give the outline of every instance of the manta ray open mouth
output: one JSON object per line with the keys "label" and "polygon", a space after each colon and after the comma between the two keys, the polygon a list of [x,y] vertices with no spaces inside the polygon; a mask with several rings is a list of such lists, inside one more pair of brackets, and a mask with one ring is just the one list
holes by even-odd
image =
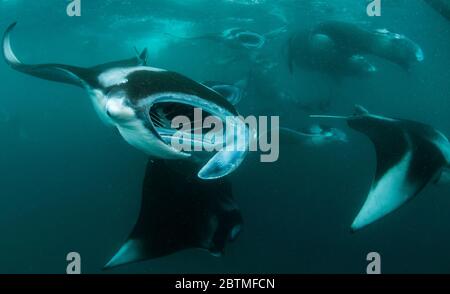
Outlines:
{"label": "manta ray open mouth", "polygon": [[241,42],[252,45],[256,45],[255,46],[261,43],[261,37],[257,36],[259,35],[248,33],[240,33],[242,34],[238,34],[238,38]]}
{"label": "manta ray open mouth", "polygon": [[[182,134],[183,138],[183,144],[191,146],[195,144],[199,144],[211,146],[215,143],[218,136],[223,136],[225,128],[225,124],[222,123],[219,131],[213,130],[216,123],[221,123],[223,120],[201,108],[197,108],[189,104],[174,102],[158,102],[151,106],[149,112],[149,117],[156,131],[166,144],[171,144],[175,136],[179,139]],[[205,124],[205,119],[213,117],[212,124],[210,123]]]}
{"label": "manta ray open mouth", "polygon": [[248,32],[242,32],[244,33],[240,33],[237,35],[237,39],[244,44],[244,46],[260,48],[264,45],[265,41],[263,37],[254,33]]}

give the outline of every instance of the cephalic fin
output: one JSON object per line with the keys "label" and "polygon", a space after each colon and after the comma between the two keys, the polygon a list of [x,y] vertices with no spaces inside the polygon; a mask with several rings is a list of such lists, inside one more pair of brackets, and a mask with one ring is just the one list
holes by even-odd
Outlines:
{"label": "cephalic fin", "polygon": [[239,167],[247,155],[250,142],[255,134],[251,132],[245,123],[239,119],[236,119],[234,126],[229,126],[236,129],[231,133],[235,136],[228,136],[229,129],[225,131],[226,142],[226,146],[223,146],[221,150],[216,153],[201,169],[198,173],[199,179],[210,180],[220,178],[229,174]]}

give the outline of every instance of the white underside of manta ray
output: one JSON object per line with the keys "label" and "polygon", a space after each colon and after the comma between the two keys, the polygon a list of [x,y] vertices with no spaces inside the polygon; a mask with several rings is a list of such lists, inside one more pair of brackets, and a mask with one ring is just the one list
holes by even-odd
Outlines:
{"label": "white underside of manta ray", "polygon": [[345,119],[350,127],[367,135],[374,145],[376,153],[377,165],[375,175],[368,195],[361,209],[351,225],[353,231],[358,230],[378,220],[397,209],[419,193],[431,182],[436,182],[448,178],[450,162],[450,144],[447,138],[439,131],[430,126],[418,122],[400,119],[395,119],[371,114],[361,107],[357,105],[356,112],[353,116],[343,117],[315,115],[311,117],[334,118]]}
{"label": "white underside of manta ray", "polygon": [[[70,84],[86,89],[99,116],[108,124],[117,128],[123,138],[130,144],[154,158],[169,159],[176,159],[197,158],[192,152],[186,152],[172,146],[171,138],[177,133],[171,124],[173,118],[177,116],[185,116],[191,119],[192,127],[196,126],[192,112],[197,108],[202,109],[203,117],[210,116],[232,123],[231,127],[235,128],[234,132],[224,132],[224,145],[230,142],[236,145],[231,148],[227,145],[215,150],[197,174],[202,179],[214,179],[222,177],[234,171],[244,159],[247,153],[249,130],[238,114],[233,104],[215,90],[174,72],[147,66],[147,50],[135,58],[108,63],[89,68],[84,68],[60,64],[43,64],[27,65],[19,61],[12,49],[10,41],[10,34],[17,23],[13,23],[6,31],[3,38],[3,54],[6,61],[13,69],[43,79]],[[189,144],[194,145],[198,143],[215,146],[202,136],[198,137],[193,136]],[[194,133],[192,128],[190,133]]]}

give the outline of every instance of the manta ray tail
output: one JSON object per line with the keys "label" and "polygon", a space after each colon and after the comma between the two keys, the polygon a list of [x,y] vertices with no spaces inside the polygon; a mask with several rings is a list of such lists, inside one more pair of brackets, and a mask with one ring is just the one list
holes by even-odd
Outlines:
{"label": "manta ray tail", "polygon": [[[335,119],[342,119],[347,120],[351,118],[353,118],[351,116],[333,115],[332,115],[312,114],[308,116],[311,118],[316,118]],[[370,114],[367,109],[360,105],[355,105],[354,107],[354,111],[353,116],[354,117],[359,116],[368,115]]]}
{"label": "manta ray tail", "polygon": [[235,240],[242,226],[242,217],[232,197],[232,190],[231,183],[225,178],[213,181],[205,181],[198,179],[195,173],[197,169],[196,165],[188,161],[179,161],[149,160],[144,181],[141,210],[137,223],[128,239],[106,265],[105,269],[125,264],[168,255],[189,248],[198,248],[205,249],[215,255],[219,255],[223,252],[227,241]]}
{"label": "manta ray tail", "polygon": [[309,115],[310,118],[318,118],[335,119],[345,119],[345,120],[349,118],[346,116],[330,115],[322,115],[318,114],[320,115]]}
{"label": "manta ray tail", "polygon": [[4,34],[2,44],[4,57],[7,63],[14,69],[21,72],[44,79],[59,82],[66,83],[81,87],[84,87],[88,81],[89,74],[89,70],[82,68],[59,64],[41,64],[31,65],[23,64],[16,56],[12,49],[10,38],[11,33],[17,23],[15,22],[8,27]]}
{"label": "manta ray tail", "polygon": [[303,140],[307,137],[306,135],[296,130],[284,127],[280,127],[276,130],[275,134],[274,130],[270,130],[267,132],[263,133],[262,132],[258,138],[259,141],[268,142],[268,140],[269,136],[273,141],[274,135],[278,136],[278,139],[280,146],[291,145],[295,146],[301,144]]}

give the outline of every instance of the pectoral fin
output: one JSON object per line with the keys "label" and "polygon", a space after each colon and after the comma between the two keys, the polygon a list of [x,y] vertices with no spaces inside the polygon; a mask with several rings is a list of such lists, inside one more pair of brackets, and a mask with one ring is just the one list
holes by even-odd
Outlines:
{"label": "pectoral fin", "polygon": [[[225,138],[226,145],[221,148],[202,168],[198,173],[198,177],[201,179],[208,180],[224,177],[234,171],[244,160],[247,154],[250,142],[255,134],[251,132],[245,123],[238,118],[233,124],[226,127],[228,128],[225,132]],[[234,128],[234,131],[230,130]]]}
{"label": "pectoral fin", "polygon": [[106,63],[89,68],[85,68],[61,64],[24,64],[18,59],[12,48],[10,39],[11,34],[17,23],[13,23],[8,27],[3,36],[2,49],[4,58],[8,65],[17,71],[43,79],[63,83],[69,84],[84,88],[88,86],[93,87],[97,86],[98,82],[97,78],[98,74],[108,69],[116,67],[121,67],[145,65],[147,64],[148,56],[147,49],[145,49],[139,54],[136,57],[124,60]]}
{"label": "pectoral fin", "polygon": [[430,127],[415,122],[395,120],[378,116],[364,114],[348,121],[349,126],[362,132],[370,138],[375,147],[377,167],[370,191],[361,209],[353,222],[351,227],[353,231],[358,230],[378,220],[397,209],[415,197],[429,183],[436,177],[446,163],[442,150],[442,146],[437,145],[435,139],[437,135],[436,131]]}
{"label": "pectoral fin", "polygon": [[12,48],[10,40],[10,35],[17,23],[12,23],[7,29],[4,34],[2,43],[4,57],[6,61],[13,69],[36,77],[48,80],[70,84],[81,87],[83,87],[90,82],[90,70],[83,68],[60,64],[39,64],[31,65],[23,64],[16,56]]}

